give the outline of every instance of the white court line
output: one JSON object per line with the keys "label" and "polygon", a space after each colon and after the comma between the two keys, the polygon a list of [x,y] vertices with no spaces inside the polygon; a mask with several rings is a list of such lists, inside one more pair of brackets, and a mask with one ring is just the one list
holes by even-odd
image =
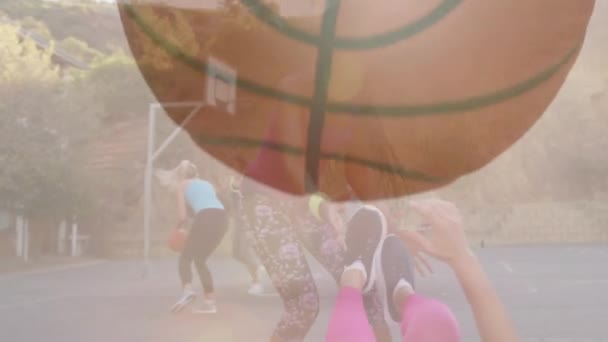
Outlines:
{"label": "white court line", "polygon": [[512,267],[511,267],[509,263],[502,261],[501,264],[505,269],[506,270],[510,273],[514,273],[514,271]]}
{"label": "white court line", "polygon": [[320,272],[312,272],[312,275],[315,280],[320,280],[325,278],[329,278],[329,277],[326,273]]}
{"label": "white court line", "polygon": [[48,303],[48,302],[59,301],[70,298],[74,297],[78,297],[79,296],[69,295],[64,295],[62,296],[58,296],[35,300],[25,301],[21,301],[19,302],[0,305],[0,310],[15,308],[20,307],[29,306]]}
{"label": "white court line", "polygon": [[538,288],[533,285],[532,283],[528,283],[526,287],[527,287],[528,294],[529,293],[537,293],[539,292]]}
{"label": "white court line", "polygon": [[569,285],[574,287],[575,286],[586,286],[591,285],[608,284],[608,280],[604,279],[600,279],[596,280],[582,280],[574,281],[570,284]]}
{"label": "white court line", "polygon": [[48,267],[36,270],[16,272],[3,275],[0,275],[0,280],[5,279],[10,279],[28,276],[32,276],[45,274],[72,270],[94,266],[108,262],[105,260],[92,260],[73,264],[53,266]]}
{"label": "white court line", "polygon": [[[596,285],[608,285],[608,279],[599,279],[597,280],[585,280],[569,282],[558,284],[561,286],[553,286],[544,288],[544,292],[562,292],[565,290],[570,290],[575,289],[580,287],[584,287]],[[538,293],[539,289],[529,282],[526,286],[529,293]]]}
{"label": "white court line", "polygon": [[[74,299],[114,299],[127,297],[136,298],[159,298],[158,294],[133,295],[133,292],[123,292],[125,293],[101,294],[82,294],[62,295],[50,297],[42,299],[27,300],[23,300],[5,304],[0,304],[0,310],[43,304],[60,301]],[[264,294],[259,297],[269,297],[276,296],[272,293]]]}
{"label": "white court line", "polygon": [[276,292],[267,292],[260,294],[251,295],[249,296],[258,297],[279,297],[279,294]]}

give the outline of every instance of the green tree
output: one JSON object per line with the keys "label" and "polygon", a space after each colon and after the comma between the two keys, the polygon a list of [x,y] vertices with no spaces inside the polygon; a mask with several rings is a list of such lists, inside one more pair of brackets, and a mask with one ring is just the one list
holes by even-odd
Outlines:
{"label": "green tree", "polygon": [[72,163],[78,151],[79,141],[85,133],[87,126],[82,116],[74,114],[75,106],[67,98],[66,88],[62,83],[57,67],[51,62],[52,50],[41,50],[30,40],[21,38],[16,27],[9,25],[0,25],[0,34],[3,38],[3,49],[0,49],[0,64],[4,66],[0,71],[0,162],[3,166],[0,171],[0,206],[15,210],[23,210],[27,215],[45,217],[62,215],[75,210],[75,205],[83,199],[76,193],[82,189],[76,182]]}
{"label": "green tree", "polygon": [[48,27],[45,23],[30,16],[28,16],[21,20],[21,24],[22,28],[28,31],[28,32],[36,34],[37,36],[47,40],[52,40],[53,37]]}
{"label": "green tree", "polygon": [[3,47],[0,51],[0,60],[3,66],[0,70],[0,84],[4,85],[13,84],[38,83],[43,86],[54,86],[59,80],[58,68],[51,63],[52,49],[46,50],[39,49],[33,41],[29,39],[22,39],[18,33],[18,28],[12,25],[0,24],[0,35],[3,40]]}
{"label": "green tree", "polygon": [[0,1],[0,10],[7,14],[10,19],[19,20],[30,17],[45,24],[55,40],[61,41],[70,37],[74,37],[85,42],[92,48],[105,52],[113,51],[110,46],[126,47],[122,32],[122,28],[116,14],[116,5],[111,3],[93,3],[74,0],[69,2],[56,2],[37,0],[11,0],[7,1]]}
{"label": "green tree", "polygon": [[87,93],[92,105],[99,109],[100,120],[106,123],[119,121],[139,116],[146,112],[149,105],[153,98],[133,59],[121,51],[98,59],[88,71],[81,72],[76,82],[77,86]]}
{"label": "green tree", "polygon": [[[83,143],[87,150],[96,151],[91,155],[84,154],[80,165],[87,166],[99,157],[100,146],[117,146],[104,149],[108,155],[103,157],[114,164],[110,170],[100,170],[94,167],[88,171],[93,176],[90,182],[96,197],[95,211],[104,215],[96,215],[95,224],[104,226],[121,227],[118,223],[128,218],[137,206],[142,193],[143,165],[145,156],[144,147],[139,138],[131,140],[125,138],[125,132],[117,127],[131,127],[134,138],[140,136],[140,130],[146,132],[148,107],[154,100],[133,59],[121,51],[102,57],[92,64],[90,70],[78,72],[70,86],[71,98],[75,98],[78,103],[86,103],[86,117],[94,116],[95,125],[89,133],[89,140]],[[132,151],[141,145],[140,153],[124,155],[124,150]],[[121,150],[115,154],[115,150]]]}
{"label": "green tree", "polygon": [[69,53],[73,56],[87,63],[92,63],[103,56],[101,52],[92,48],[85,42],[74,37],[69,37],[59,42],[57,46],[62,49]]}

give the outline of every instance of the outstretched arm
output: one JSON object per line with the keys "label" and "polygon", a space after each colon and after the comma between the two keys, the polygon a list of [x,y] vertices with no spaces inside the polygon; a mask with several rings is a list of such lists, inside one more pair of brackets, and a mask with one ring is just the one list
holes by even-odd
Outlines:
{"label": "outstretched arm", "polygon": [[508,315],[502,303],[489,279],[483,270],[481,265],[468,246],[463,228],[462,219],[458,210],[453,204],[445,201],[433,199],[412,204],[413,208],[418,212],[429,225],[430,229],[430,236],[425,236],[418,232],[406,231],[399,232],[403,239],[416,244],[426,253],[447,263],[455,273],[464,291],[468,301],[473,311],[481,339],[487,342],[514,342],[519,340]]}
{"label": "outstretched arm", "polygon": [[494,288],[476,257],[471,254],[454,261],[450,266],[454,271],[472,308],[480,335],[483,341],[502,341],[506,342],[519,341],[509,317],[503,305]]}

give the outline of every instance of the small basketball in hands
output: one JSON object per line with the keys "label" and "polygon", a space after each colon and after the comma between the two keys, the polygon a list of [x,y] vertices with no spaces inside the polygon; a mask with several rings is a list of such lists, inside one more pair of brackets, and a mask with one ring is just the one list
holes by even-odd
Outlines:
{"label": "small basketball in hands", "polygon": [[169,235],[167,242],[167,244],[170,250],[174,252],[180,252],[183,250],[188,234],[186,230],[182,229],[172,229]]}

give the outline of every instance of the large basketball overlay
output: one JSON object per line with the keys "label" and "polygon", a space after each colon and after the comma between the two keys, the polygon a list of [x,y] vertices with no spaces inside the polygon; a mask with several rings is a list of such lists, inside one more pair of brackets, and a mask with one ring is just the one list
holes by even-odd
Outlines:
{"label": "large basketball overlay", "polygon": [[[560,89],[579,52],[594,5],[594,0],[470,1],[453,0],[301,1],[297,8],[288,7],[294,2],[251,0],[215,2],[216,1],[119,1],[121,16],[131,49],[147,82],[159,102],[202,101],[207,103],[185,128],[198,145],[229,166],[243,173],[254,162],[267,163],[268,172],[277,172],[276,179],[291,179],[275,183],[272,176],[261,181],[279,190],[300,195],[320,191],[339,201],[350,188],[362,199],[390,198],[436,188],[482,167],[519,139],[541,116]],[[185,120],[185,110],[166,109],[176,124]],[[262,150],[280,157],[259,160]]]}

